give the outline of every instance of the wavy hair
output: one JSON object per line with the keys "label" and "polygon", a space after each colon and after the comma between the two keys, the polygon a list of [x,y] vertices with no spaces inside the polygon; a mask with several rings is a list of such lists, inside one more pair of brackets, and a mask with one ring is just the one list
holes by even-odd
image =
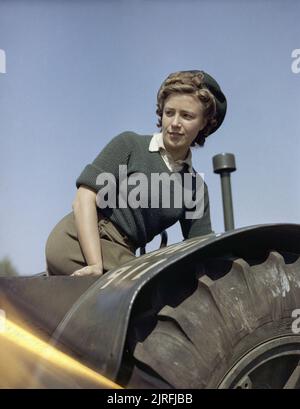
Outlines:
{"label": "wavy hair", "polygon": [[170,74],[162,84],[157,95],[157,106],[156,113],[159,119],[157,125],[160,129],[162,126],[162,120],[164,105],[168,96],[172,94],[188,94],[195,95],[203,105],[204,111],[204,116],[207,122],[205,127],[200,131],[195,139],[190,146],[200,145],[198,146],[203,146],[207,137],[215,127],[217,123],[216,116],[216,102],[214,97],[205,85],[203,81],[204,80],[204,76],[202,72],[180,71]]}

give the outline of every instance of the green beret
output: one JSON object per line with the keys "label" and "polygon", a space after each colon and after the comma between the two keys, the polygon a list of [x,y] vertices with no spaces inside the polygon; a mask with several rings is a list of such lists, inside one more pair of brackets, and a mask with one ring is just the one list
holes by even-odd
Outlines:
{"label": "green beret", "polygon": [[219,128],[223,121],[224,120],[227,108],[227,103],[226,98],[216,80],[208,74],[206,72],[202,71],[202,72],[204,76],[204,82],[206,86],[214,96],[215,97],[216,105],[216,117],[217,123],[215,127],[211,130],[210,134],[214,132]]}
{"label": "green beret", "polygon": [[194,74],[201,73],[205,76],[203,82],[207,89],[212,93],[215,98],[216,104],[216,117],[217,123],[215,127],[210,131],[210,135],[214,132],[219,128],[223,121],[224,120],[227,108],[227,103],[226,98],[221,89],[219,85],[215,79],[204,71],[196,70],[193,70],[189,71],[185,71],[187,72],[196,73]]}

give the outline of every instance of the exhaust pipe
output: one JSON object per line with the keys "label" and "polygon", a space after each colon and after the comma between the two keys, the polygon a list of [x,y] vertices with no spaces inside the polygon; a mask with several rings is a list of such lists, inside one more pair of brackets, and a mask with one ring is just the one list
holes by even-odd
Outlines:
{"label": "exhaust pipe", "polygon": [[214,156],[213,159],[213,169],[215,174],[220,174],[221,179],[222,195],[223,206],[224,222],[225,231],[234,230],[234,220],[232,199],[231,182],[230,177],[230,173],[236,170],[235,158],[233,154],[229,153],[222,153]]}

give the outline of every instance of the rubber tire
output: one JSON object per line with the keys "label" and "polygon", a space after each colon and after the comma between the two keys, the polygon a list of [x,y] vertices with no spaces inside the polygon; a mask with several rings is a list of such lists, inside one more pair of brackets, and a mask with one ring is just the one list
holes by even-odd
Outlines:
{"label": "rubber tire", "polygon": [[[132,377],[128,383],[128,387],[146,387],[147,381],[151,387],[192,388],[217,388],[228,371],[248,351],[269,340],[286,335],[295,335],[292,331],[292,311],[300,307],[300,257],[291,263],[286,263],[284,257],[273,250],[264,262],[252,265],[243,259],[222,262],[217,273],[209,263],[204,263],[195,277],[197,284],[176,306],[170,301],[159,310],[155,317],[155,322],[150,330],[145,331],[145,316],[136,321],[131,328],[131,346],[135,364]],[[230,262],[229,273],[227,267]]]}

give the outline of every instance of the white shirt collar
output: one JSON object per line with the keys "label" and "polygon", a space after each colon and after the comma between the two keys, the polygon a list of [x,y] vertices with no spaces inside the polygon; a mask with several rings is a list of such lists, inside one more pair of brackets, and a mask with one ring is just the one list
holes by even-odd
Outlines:
{"label": "white shirt collar", "polygon": [[164,145],[162,132],[158,133],[154,133],[149,145],[149,151],[152,152],[157,152],[159,151],[168,168],[172,171],[180,171],[185,163],[188,165],[188,169],[191,174],[195,175],[195,171],[193,170],[192,161],[192,153],[190,149],[189,150],[187,157],[183,160],[174,160],[173,158],[166,149]]}

